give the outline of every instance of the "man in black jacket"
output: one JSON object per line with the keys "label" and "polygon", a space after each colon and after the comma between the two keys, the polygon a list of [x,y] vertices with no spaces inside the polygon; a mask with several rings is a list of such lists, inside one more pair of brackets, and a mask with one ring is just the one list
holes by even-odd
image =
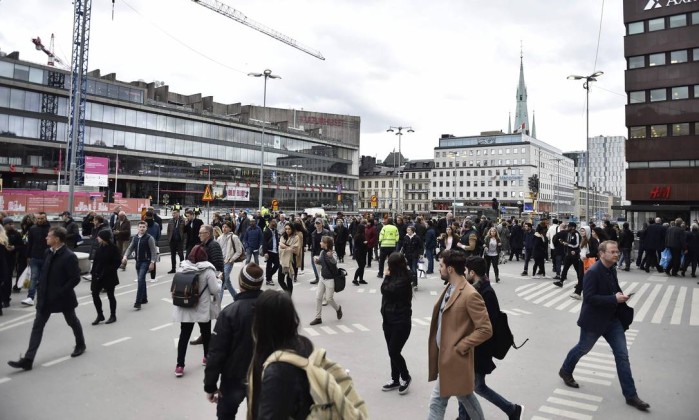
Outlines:
{"label": "man in black jacket", "polygon": [[167,274],[172,274],[176,273],[177,263],[177,258],[179,255],[180,263],[184,260],[183,247],[185,236],[185,219],[180,214],[179,210],[173,210],[171,219],[168,224],[167,231],[167,236],[170,247],[171,257],[171,269]]}
{"label": "man in black jacket", "polygon": [[71,216],[71,213],[65,210],[61,215],[65,228],[67,232],[66,245],[73,249],[77,248],[77,244],[83,240],[80,233],[80,228]]}
{"label": "man in black jacket", "polygon": [[224,260],[221,246],[213,237],[213,229],[212,225],[204,224],[199,230],[199,237],[201,244],[207,252],[208,260],[214,267],[216,271],[223,272],[224,268]]}
{"label": "man in black jacket", "polygon": [[18,361],[8,361],[9,366],[26,370],[31,370],[38,349],[41,343],[44,327],[52,313],[63,313],[65,320],[72,329],[76,340],[76,345],[71,357],[80,356],[86,348],[81,324],[74,311],[78,304],[74,288],[80,283],[80,270],[78,260],[74,253],[65,246],[67,234],[65,229],[61,227],[54,227],[49,230],[45,240],[51,251],[45,251],[45,259],[43,265],[46,269],[41,271],[41,278],[39,285],[36,314],[27,351]]}
{"label": "man in black jacket", "polygon": [[623,262],[624,267],[625,265],[624,271],[630,271],[631,257],[631,251],[633,246],[634,238],[633,232],[630,231],[628,222],[623,222],[623,228],[619,235],[619,247],[622,254],[623,261],[619,265],[621,266]]}
{"label": "man in black jacket", "polygon": [[681,255],[686,249],[686,239],[685,230],[681,227],[683,223],[682,218],[677,218],[675,221],[675,225],[668,228],[665,238],[665,246],[670,250],[672,257],[670,263],[665,271],[668,276],[677,276],[681,263]]}
{"label": "man in black jacket", "polygon": [[645,238],[646,258],[645,271],[649,272],[651,267],[656,268],[659,272],[663,272],[662,267],[659,266],[659,254],[664,248],[664,230],[662,224],[662,220],[659,218],[654,219],[650,217],[649,221],[649,225],[646,231]]}
{"label": "man in black jacket", "polygon": [[[235,301],[224,308],[219,315],[210,341],[204,380],[204,389],[210,402],[217,403],[217,416],[219,420],[235,418],[240,404],[246,396],[247,371],[252,359],[253,349],[252,326],[255,302],[261,293],[261,288],[264,277],[264,272],[261,267],[254,263],[249,263],[240,272],[239,283],[241,292],[237,295]],[[220,376],[220,386],[216,385]]]}
{"label": "man in black jacket", "polygon": [[24,305],[30,306],[34,305],[34,299],[39,282],[45,255],[44,254],[48,247],[46,240],[49,231],[50,225],[47,219],[46,213],[41,212],[36,215],[36,224],[31,227],[28,233],[27,248],[28,263],[31,271],[31,280],[27,298],[21,302]]}
{"label": "man in black jacket", "polygon": [[184,231],[185,237],[185,259],[189,253],[194,246],[200,244],[199,233],[200,228],[203,225],[203,221],[197,218],[197,216],[192,209],[186,209],[185,214],[187,221],[185,225]]}
{"label": "man in black jacket", "polygon": [[[567,274],[569,269],[572,265],[576,272],[578,280],[582,280],[583,272],[582,262],[580,258],[580,252],[581,236],[577,230],[577,226],[575,222],[571,222],[566,226],[565,239],[560,239],[562,240],[564,264],[559,280],[553,283],[558,287],[562,287],[563,283],[567,278]],[[553,237],[556,238],[564,231],[562,230]]]}
{"label": "man in black jacket", "polygon": [[264,229],[263,233],[262,250],[263,256],[266,262],[266,282],[267,286],[273,286],[275,285],[272,279],[274,274],[280,269],[279,250],[279,234],[277,228],[277,221],[273,218]]}

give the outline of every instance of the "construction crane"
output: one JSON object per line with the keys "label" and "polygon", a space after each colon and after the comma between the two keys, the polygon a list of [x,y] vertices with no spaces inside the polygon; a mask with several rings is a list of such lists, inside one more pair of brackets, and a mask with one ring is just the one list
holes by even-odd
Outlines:
{"label": "construction crane", "polygon": [[304,52],[321,60],[326,60],[320,52],[307,47],[291,38],[262,24],[250,19],[245,15],[239,11],[217,0],[191,0],[196,3],[236,21],[286,44]]}
{"label": "construction crane", "polygon": [[57,63],[60,67],[65,69],[69,69],[70,67],[54,54],[54,34],[51,34],[50,45],[48,49],[44,46],[42,42],[40,37],[33,38],[32,41],[35,46],[36,50],[43,51],[48,57],[48,65],[54,68]]}
{"label": "construction crane", "polygon": [[[42,118],[40,121],[40,139],[53,142],[57,141],[57,128],[56,115],[58,112],[58,96],[49,92],[44,92],[41,96],[41,106]],[[67,65],[54,54],[54,35],[52,34],[49,48],[47,50],[39,37],[31,39],[37,50],[43,51],[48,57],[48,65],[55,68],[55,64],[59,64],[63,69],[70,69]],[[49,69],[48,73],[47,84],[51,87],[61,89],[65,87],[65,73]]]}

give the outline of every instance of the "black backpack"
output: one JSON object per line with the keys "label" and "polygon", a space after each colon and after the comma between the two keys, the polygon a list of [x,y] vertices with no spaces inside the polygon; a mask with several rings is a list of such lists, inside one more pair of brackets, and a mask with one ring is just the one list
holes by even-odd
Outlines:
{"label": "black backpack", "polygon": [[491,320],[493,330],[492,343],[492,356],[500,360],[504,359],[510,348],[513,347],[517,349],[521,348],[528,340],[528,337],[521,345],[517,346],[514,342],[514,338],[509,326],[507,314],[501,311],[500,311],[496,320]]}
{"label": "black backpack", "polygon": [[[174,277],[171,286],[172,303],[176,306],[191,308],[197,306],[201,294],[199,291],[199,273],[181,273],[177,272]],[[204,289],[205,291],[208,286],[208,283]]]}

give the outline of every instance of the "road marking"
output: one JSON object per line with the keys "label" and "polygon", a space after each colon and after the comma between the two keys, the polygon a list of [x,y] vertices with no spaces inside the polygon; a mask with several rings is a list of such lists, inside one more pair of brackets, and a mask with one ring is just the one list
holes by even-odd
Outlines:
{"label": "road marking", "polygon": [[370,289],[369,292],[371,294],[375,294],[377,291],[377,289]]}
{"label": "road marking", "polygon": [[547,282],[545,283],[541,283],[537,285],[534,287],[530,288],[523,292],[522,293],[518,293],[518,296],[523,297],[531,293],[541,289],[546,288],[552,284]]}
{"label": "road marking", "polygon": [[71,359],[71,356],[66,356],[59,358],[52,361],[42,364],[43,367],[49,367],[54,365],[65,361]]}
{"label": "road marking", "polygon": [[150,329],[150,331],[156,331],[170,326],[174,324],[172,322],[170,323],[164,324]]}
{"label": "road marking", "polygon": [[610,373],[599,372],[592,370],[577,368],[576,366],[576,374],[578,373],[582,374],[591,375],[597,377],[612,379],[614,379],[617,375]]}
{"label": "road marking", "polygon": [[20,325],[26,324],[34,321],[33,319],[30,319],[14,323],[5,327],[0,328],[0,332],[7,330],[11,328],[16,327]]}
{"label": "road marking", "polygon": [[[639,283],[637,282],[631,282],[629,286],[624,293],[628,295],[628,293],[632,292],[637,287]],[[644,284],[647,285],[647,284],[648,283]],[[638,298],[638,296],[635,297]]]}
{"label": "road marking", "polygon": [[429,322],[431,322],[432,319],[431,316],[430,317],[426,317],[422,318]]}
{"label": "road marking", "polygon": [[505,309],[501,309],[501,311],[514,316],[518,316],[522,315],[520,313]]}
{"label": "road marking", "polygon": [[591,351],[587,353],[587,356],[600,357],[613,359],[614,358],[613,354],[601,353]]}
{"label": "road marking", "polygon": [[551,407],[545,406],[540,406],[539,411],[563,417],[565,417],[577,420],[591,420],[593,416],[581,414],[575,412],[563,410]]}
{"label": "road marking", "polygon": [[360,331],[364,332],[369,331],[369,329],[365,327],[361,324],[355,323],[356,324],[351,324]]}
{"label": "road marking", "polygon": [[435,291],[430,291],[430,295],[435,296],[437,296],[438,293]]}
{"label": "road marking", "polygon": [[679,289],[679,291],[671,320],[671,325],[679,325],[681,321],[682,315],[687,289],[688,288],[684,286]]}
{"label": "road marking", "polygon": [[694,326],[699,325],[699,288],[693,288],[693,295],[690,316],[689,325]]}
{"label": "road marking", "polygon": [[610,381],[585,377],[580,377],[576,376],[576,381],[581,382],[585,382],[597,384],[602,385],[611,386],[612,382]]}
{"label": "road marking", "polygon": [[131,339],[131,337],[122,337],[122,338],[115,340],[102,344],[102,345],[106,347],[109,346],[123,342]]}
{"label": "road marking", "polygon": [[324,326],[318,327],[325,332],[330,335],[334,335],[338,333],[331,328],[326,326]]}
{"label": "road marking", "polygon": [[[636,291],[634,297],[633,295],[633,300],[628,300],[626,304],[631,303],[635,310],[636,305],[641,303],[640,302],[644,297],[644,295],[649,288],[650,288],[650,284],[649,283],[645,283],[638,291]],[[634,320],[638,320],[636,315],[635,317],[634,315]],[[663,287],[658,285],[657,285],[656,287]]]}
{"label": "road marking", "polygon": [[336,325],[337,328],[346,333],[353,333],[354,331],[350,328],[344,325]]}
{"label": "road marking", "polygon": [[423,326],[427,326],[431,324],[418,318],[413,318],[412,321],[418,324]]}
{"label": "road marking", "polygon": [[173,337],[174,344],[174,346],[177,350],[179,342],[179,337],[175,337],[174,339]]}
{"label": "road marking", "polygon": [[528,295],[524,299],[528,301],[536,297],[549,291],[554,289],[558,289],[558,287],[552,284],[550,284],[546,287],[542,288],[536,292]]}
{"label": "road marking", "polygon": [[360,293],[364,293],[365,291],[365,289],[364,288],[361,288],[357,289],[357,292]]}
{"label": "road marking", "polygon": [[596,402],[602,402],[604,398],[597,396],[579,392],[560,389],[555,389],[553,394],[563,395],[580,399]]}
{"label": "road marking", "polygon": [[551,420],[550,418],[538,416],[536,415],[531,417],[531,420]]}
{"label": "road marking", "polygon": [[512,310],[515,311],[528,315],[532,314],[532,313],[527,311],[515,308]]}
{"label": "road marking", "polygon": [[599,363],[613,365],[615,366],[616,364],[615,360],[603,359],[598,359],[593,357],[589,357],[589,352],[583,359],[588,362],[593,363]]}
{"label": "road marking", "polygon": [[660,323],[666,311],[669,304],[670,299],[674,290],[674,285],[670,285],[666,290],[660,302],[659,306],[650,322],[657,324]]}
{"label": "road marking", "polygon": [[550,397],[546,399],[548,403],[549,402],[574,408],[590,411],[597,411],[598,406],[590,404],[582,403],[574,401],[570,401],[568,400],[555,397]]}
{"label": "road marking", "polygon": [[552,291],[552,292],[542,296],[537,299],[532,303],[536,304],[540,304],[540,303],[545,301],[559,293],[561,291],[557,288]]}
{"label": "road marking", "polygon": [[520,292],[520,291],[530,287],[537,284],[538,283],[531,283],[524,285],[517,288],[515,290],[516,293]]}
{"label": "road marking", "polygon": [[619,282],[620,288],[626,287],[624,286],[628,283],[624,281],[625,282]]}
{"label": "road marking", "polygon": [[161,300],[166,302],[170,304],[172,304],[172,299],[164,298],[161,299]]}
{"label": "road marking", "polygon": [[119,293],[117,293],[115,294],[115,298],[117,296],[127,295],[126,294],[134,293],[138,290],[137,289],[134,289]]}
{"label": "road marking", "polygon": [[569,298],[569,294],[570,290],[574,290],[575,289],[571,288],[568,290],[562,291],[560,296],[548,302],[543,306],[548,307],[550,307],[562,300],[568,298]]}
{"label": "road marking", "polygon": [[572,304],[577,303],[578,303],[578,301],[569,297],[569,296],[566,291],[566,293],[565,297],[568,297],[568,300],[557,307],[555,308],[558,310],[563,310]]}
{"label": "road marking", "polygon": [[590,363],[581,361],[576,365],[578,366],[587,367],[595,369],[613,372],[616,372],[616,366],[607,366]]}
{"label": "road marking", "polygon": [[582,303],[580,302],[568,311],[571,313],[578,313],[581,309]]}
{"label": "road marking", "polygon": [[307,328],[304,328],[304,332],[305,330],[307,334],[311,336],[318,336],[321,334],[314,329],[309,327],[305,327]]}
{"label": "road marking", "polygon": [[13,320],[8,321],[1,323],[0,322],[0,327],[3,327],[7,325],[12,324],[21,320],[25,318],[33,317],[35,316],[35,312],[33,310],[32,313],[25,314],[13,319]]}
{"label": "road marking", "polygon": [[5,378],[0,378],[0,384],[11,381],[11,378],[7,377],[3,377]]}

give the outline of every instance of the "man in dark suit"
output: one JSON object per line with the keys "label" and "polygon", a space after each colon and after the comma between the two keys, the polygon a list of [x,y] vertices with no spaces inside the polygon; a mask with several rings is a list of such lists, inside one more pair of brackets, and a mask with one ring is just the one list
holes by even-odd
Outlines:
{"label": "man in dark suit", "polygon": [[651,217],[645,236],[645,243],[644,243],[647,255],[645,267],[645,271],[649,272],[651,267],[656,268],[659,273],[663,271],[659,264],[658,254],[664,249],[664,232],[661,219],[659,218],[653,220]]}
{"label": "man in dark suit", "polygon": [[[567,386],[575,388],[580,388],[572,374],[578,361],[591,350],[600,337],[604,337],[612,349],[623,394],[628,404],[642,411],[646,411],[651,406],[639,398],[635,386],[631,371],[626,340],[624,332],[629,326],[622,324],[620,313],[631,296],[623,294],[620,288],[614,266],[619,261],[619,253],[617,241],[608,240],[603,242],[599,246],[599,260],[585,273],[583,283],[583,302],[578,322],[581,331],[579,343],[570,350],[558,374]],[[630,319],[625,322],[630,323]]]}
{"label": "man in dark suit", "polygon": [[33,362],[42,339],[44,327],[52,313],[63,313],[64,318],[73,331],[76,342],[72,357],[80,356],[86,348],[81,324],[75,313],[75,309],[78,305],[74,287],[80,283],[80,270],[77,257],[65,244],[67,233],[63,227],[54,227],[49,230],[46,241],[50,249],[45,252],[45,258],[38,288],[37,309],[28,348],[24,356],[17,361],[8,361],[9,366],[26,370],[32,369]]}
{"label": "man in dark suit", "polygon": [[170,247],[171,255],[171,265],[172,267],[168,274],[172,274],[176,272],[177,262],[178,255],[181,263],[184,259],[183,246],[185,235],[185,220],[180,214],[179,210],[173,210],[171,219],[168,224],[167,232],[167,236]]}
{"label": "man in dark suit", "polygon": [[192,248],[196,245],[200,244],[199,231],[202,225],[203,225],[203,221],[197,218],[197,214],[191,209],[188,209],[184,212],[187,219],[184,230],[185,236],[185,256],[188,255]]}

